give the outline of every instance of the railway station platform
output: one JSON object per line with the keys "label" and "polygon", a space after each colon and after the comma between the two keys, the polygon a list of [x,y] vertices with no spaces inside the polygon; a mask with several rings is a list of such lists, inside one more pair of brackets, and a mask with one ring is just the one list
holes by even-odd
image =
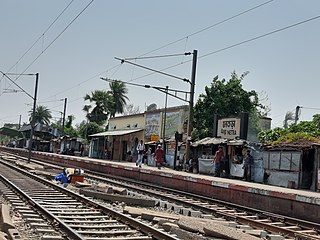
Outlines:
{"label": "railway station platform", "polygon": [[[279,187],[233,179],[224,178],[173,170],[169,168],[159,168],[143,165],[141,169],[131,162],[121,162],[63,155],[50,153],[38,152],[32,152],[32,159],[45,161],[49,163],[64,166],[68,166],[77,167],[112,175],[143,181],[150,183],[183,191],[201,195],[240,205],[295,218],[303,219],[307,221],[320,223],[320,193],[302,190],[292,189]],[[17,153],[24,157],[28,157],[28,152],[23,149],[1,147],[0,149],[6,152]]]}

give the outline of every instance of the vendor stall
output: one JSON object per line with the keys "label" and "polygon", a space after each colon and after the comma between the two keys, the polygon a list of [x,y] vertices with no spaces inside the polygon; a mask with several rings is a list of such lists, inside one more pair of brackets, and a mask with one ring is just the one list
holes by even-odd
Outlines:
{"label": "vendor stall", "polygon": [[246,149],[245,142],[241,140],[232,140],[227,143],[227,155],[229,166],[229,172],[230,176],[242,178],[244,174],[243,165],[243,161],[245,157],[246,151]]}
{"label": "vendor stall", "polygon": [[192,145],[195,149],[195,156],[198,160],[198,163],[199,173],[213,175],[214,173],[214,166],[213,161],[214,155],[217,150],[219,145],[224,145],[227,141],[227,139],[219,138],[212,138],[208,137],[203,139],[202,139],[193,143]]}

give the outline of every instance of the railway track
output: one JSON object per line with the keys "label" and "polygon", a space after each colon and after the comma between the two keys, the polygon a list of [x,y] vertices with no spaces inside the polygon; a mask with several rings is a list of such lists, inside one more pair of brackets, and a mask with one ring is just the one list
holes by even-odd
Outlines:
{"label": "railway track", "polygon": [[[13,205],[21,207],[17,210],[23,215],[28,215],[30,222],[30,226],[35,228],[40,235],[43,234],[42,238],[45,239],[53,236],[57,239],[77,239],[94,240],[117,239],[135,240],[138,239],[146,240],[157,239],[177,239],[176,237],[145,224],[110,208],[106,207],[80,195],[62,187],[56,185],[49,181],[29,173],[25,170],[19,169],[3,161],[0,161],[0,179],[2,183],[2,193]],[[16,198],[17,194],[20,198],[20,200]]]}
{"label": "railway track", "polygon": [[183,192],[177,190],[156,186],[143,182],[139,182],[132,180],[119,177],[112,177],[101,174],[94,173],[86,171],[86,178],[95,181],[126,188],[141,194],[142,193],[146,195],[161,199],[167,202],[164,206],[172,209],[169,210],[174,210],[174,204],[178,204],[180,206],[188,207],[190,210],[178,208],[180,212],[187,211],[186,215],[191,215],[193,210],[200,211],[205,214],[210,214],[216,217],[222,217],[228,220],[236,222],[240,224],[249,225],[254,228],[266,230],[271,233],[279,234],[288,238],[318,240],[320,240],[320,224],[279,215],[226,202],[194,194]]}
{"label": "railway track", "polygon": [[144,194],[165,201],[164,206],[171,209],[169,210],[175,210],[175,205],[179,205],[179,210],[183,206],[183,211],[188,211],[190,212],[184,215],[190,215],[193,210],[200,211],[204,214],[209,214],[216,217],[222,217],[228,220],[234,221],[240,224],[249,225],[256,229],[263,229],[269,232],[281,235],[288,239],[303,239],[320,240],[320,224],[306,221],[299,219],[292,218],[250,208],[231,203],[224,202],[210,198],[188,193],[162,187],[156,186],[143,182],[139,182],[132,180],[119,177],[112,177],[86,170],[86,178],[92,182],[101,182],[117,186],[124,187],[140,194]]}

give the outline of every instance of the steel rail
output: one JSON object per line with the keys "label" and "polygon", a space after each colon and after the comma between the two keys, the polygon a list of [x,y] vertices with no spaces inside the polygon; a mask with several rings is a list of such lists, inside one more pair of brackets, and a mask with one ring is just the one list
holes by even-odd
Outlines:
{"label": "steel rail", "polygon": [[[116,176],[112,176],[101,173],[94,172],[89,170],[85,169],[86,175],[89,177],[95,178],[101,181],[107,181],[117,185],[124,186],[142,192],[149,194],[158,195],[159,198],[165,199],[177,202],[186,206],[203,211],[203,212],[212,213],[216,214],[230,220],[237,221],[243,224],[249,224],[258,228],[266,229],[271,232],[277,233],[281,233],[288,236],[293,237],[300,237],[304,239],[320,239],[318,236],[313,236],[309,234],[298,232],[290,229],[286,229],[281,227],[263,223],[253,220],[255,219],[246,218],[241,216],[237,216],[217,210],[215,210],[194,204],[183,201],[176,198],[171,198],[161,193],[158,194],[153,191],[148,190],[142,187],[138,187],[122,183],[116,182],[115,180],[119,180],[132,183],[130,184],[137,184],[152,188],[160,189],[164,191],[170,192],[175,194],[179,194],[183,196],[187,196],[196,200],[203,201],[207,201],[213,204],[218,204],[239,210],[247,212],[258,215],[259,217],[270,218],[274,221],[280,221],[286,224],[294,226],[298,226],[302,228],[309,229],[313,229],[318,232],[320,231],[320,224],[314,223],[307,221],[276,214],[269,212],[251,208],[232,203],[219,200],[191,193],[184,192],[177,190],[169,188],[158,186],[151,184],[134,180]],[[108,180],[104,178],[109,178],[115,179],[113,180]],[[103,177],[97,177],[97,175],[101,176]]]}
{"label": "steel rail", "polygon": [[58,218],[56,217],[40,205],[29,196],[23,191],[13,183],[2,175],[0,175],[0,179],[9,187],[23,198],[31,205],[41,212],[44,216],[52,222],[58,223],[60,223],[56,225],[69,236],[76,240],[85,240],[85,238],[84,238],[72,229],[69,227]]}
{"label": "steel rail", "polygon": [[87,176],[101,181],[107,181],[120,186],[130,188],[140,192],[155,195],[160,198],[165,199],[170,201],[174,201],[178,203],[191,208],[198,209],[202,211],[207,213],[214,214],[224,217],[229,220],[236,221],[242,224],[249,224],[255,227],[265,229],[271,232],[276,233],[281,233],[288,236],[293,237],[299,236],[311,240],[316,239],[320,239],[319,237],[314,237],[310,235],[304,233],[300,233],[296,231],[290,229],[286,229],[281,227],[259,222],[252,219],[240,216],[235,216],[229,213],[227,213],[217,210],[212,209],[185,201],[180,199],[167,196],[163,193],[156,193],[156,192],[142,187],[129,185],[130,184],[116,182],[115,180],[107,180],[101,177],[95,176],[96,175],[101,175],[105,177],[124,181],[146,186],[153,188],[160,189],[164,191],[171,192],[192,198],[195,200],[213,202],[214,204],[218,204],[239,210],[240,209],[246,212],[251,212],[251,214],[257,214],[261,217],[268,218],[272,218],[276,221],[280,221],[285,224],[292,225],[298,225],[299,227],[311,229],[316,229],[316,231],[320,231],[320,224],[318,224],[302,220],[292,218],[275,214],[268,212],[246,207],[239,205],[210,198],[190,193],[183,192],[181,191],[153,185],[148,183],[143,183],[130,179],[125,179],[121,177],[108,176],[104,174],[99,173],[88,174],[89,171],[85,171]]}
{"label": "steel rail", "polygon": [[[32,174],[25,170],[16,167],[2,160],[0,160],[1,163],[16,170],[17,171],[35,180],[60,191],[80,201],[93,207],[99,208],[99,209],[103,213],[111,215],[115,218],[122,222],[126,223],[126,224],[139,230],[145,234],[151,236],[156,239],[171,240],[179,240],[179,239],[167,233],[148,225],[133,218],[124,214],[102,205],[98,203],[92,201],[88,198],[67,189],[56,185],[49,181],[38,176]],[[35,206],[39,207],[44,214],[49,216],[49,219],[53,219],[58,222],[66,231],[69,235],[69,233],[73,235],[73,230],[70,228],[60,220],[37,204],[34,200],[30,198],[30,203]],[[74,235],[76,239],[85,239],[80,236]],[[24,197],[25,195],[22,190],[19,190]]]}

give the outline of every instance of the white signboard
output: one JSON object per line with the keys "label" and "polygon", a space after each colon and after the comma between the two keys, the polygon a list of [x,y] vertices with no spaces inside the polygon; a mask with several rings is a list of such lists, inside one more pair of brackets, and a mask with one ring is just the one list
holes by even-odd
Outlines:
{"label": "white signboard", "polygon": [[240,136],[240,119],[238,118],[226,118],[218,120],[218,123],[217,136],[222,138],[231,139],[235,139],[235,138]]}

